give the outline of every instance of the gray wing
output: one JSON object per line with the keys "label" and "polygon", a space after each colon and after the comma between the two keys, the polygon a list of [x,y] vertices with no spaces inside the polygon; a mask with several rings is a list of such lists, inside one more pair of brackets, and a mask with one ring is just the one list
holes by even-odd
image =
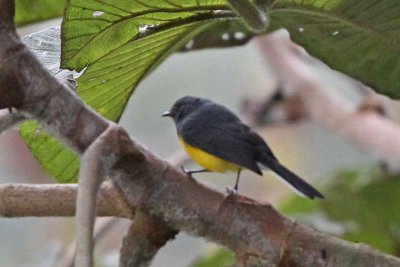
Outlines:
{"label": "gray wing", "polygon": [[[202,108],[197,112],[185,120],[179,133],[188,144],[227,161],[249,169],[259,174],[262,174],[257,164],[259,158],[259,148],[270,151],[263,139],[260,137],[247,126],[241,122],[237,116],[227,109],[213,103]],[[271,152],[273,158],[275,159]]]}

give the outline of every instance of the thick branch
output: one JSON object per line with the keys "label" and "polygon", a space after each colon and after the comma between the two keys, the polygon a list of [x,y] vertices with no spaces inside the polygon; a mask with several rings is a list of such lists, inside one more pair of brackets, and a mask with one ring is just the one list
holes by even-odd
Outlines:
{"label": "thick branch", "polygon": [[375,112],[370,112],[358,109],[348,100],[343,97],[333,88],[327,88],[321,81],[311,66],[309,65],[296,54],[288,37],[281,32],[277,32],[257,40],[262,53],[267,61],[273,66],[273,69],[280,80],[284,82],[284,86],[289,89],[285,93],[285,97],[291,101],[295,100],[298,114],[311,120],[342,137],[358,147],[378,156],[386,162],[394,169],[400,169],[400,126],[387,118]]}
{"label": "thick branch", "polygon": [[[0,217],[22,217],[33,216],[37,217],[54,216],[75,216],[75,208],[77,188],[77,184],[4,184],[0,186]],[[101,186],[97,211],[97,216],[111,216],[129,218],[133,218],[135,212],[129,208],[121,198],[118,190],[114,187],[110,181],[106,181]]]}
{"label": "thick branch", "polygon": [[178,232],[171,228],[167,227],[157,219],[148,215],[145,211],[137,211],[133,221],[125,238],[124,237],[123,245],[121,249],[120,266],[123,267],[142,267],[149,266],[153,258],[160,248],[165,245],[165,243],[174,238]]}
{"label": "thick branch", "polygon": [[[133,141],[126,135],[121,135],[118,139],[117,151],[118,161],[110,175],[124,199],[132,209],[143,210],[152,217],[159,218],[173,228],[206,238],[226,246],[235,251],[240,266],[348,266],[349,262],[354,266],[400,266],[400,260],[368,248],[364,249],[359,246],[327,236],[308,227],[299,225],[281,215],[269,205],[263,205],[242,197],[229,197],[198,183],[142,147]],[[6,74],[1,76],[0,98],[9,95],[20,97],[9,97],[9,104],[33,116],[44,126],[56,135],[72,148],[81,153],[107,128],[108,122],[100,117],[82,103],[79,98],[48,74],[33,56],[11,32],[2,28],[0,32],[0,62],[12,58],[6,64],[0,64],[0,74]],[[5,25],[10,28],[9,21],[4,21],[0,15],[0,27]],[[12,1],[0,0],[0,10]],[[59,214],[60,207],[65,208],[63,198],[58,209],[53,212]],[[11,87],[17,90],[11,92]]]}

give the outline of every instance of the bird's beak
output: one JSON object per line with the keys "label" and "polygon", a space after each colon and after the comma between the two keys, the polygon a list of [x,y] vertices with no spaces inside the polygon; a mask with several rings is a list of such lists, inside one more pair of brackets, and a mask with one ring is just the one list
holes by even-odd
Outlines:
{"label": "bird's beak", "polygon": [[171,112],[169,111],[167,111],[163,113],[162,116],[163,117],[167,117],[171,116]]}

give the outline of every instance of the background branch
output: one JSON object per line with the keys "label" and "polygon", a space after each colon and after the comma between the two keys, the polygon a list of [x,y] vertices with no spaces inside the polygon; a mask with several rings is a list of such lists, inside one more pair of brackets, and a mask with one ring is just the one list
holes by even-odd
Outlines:
{"label": "background branch", "polygon": [[[77,184],[4,184],[0,186],[0,216],[9,218],[35,216],[35,217],[58,216],[74,216],[77,190]],[[119,192],[110,181],[106,181],[102,185],[100,189],[99,199],[97,211],[97,216],[111,216],[127,218],[133,218],[135,211],[128,207],[119,194]]]}
{"label": "background branch", "polygon": [[[316,123],[347,140],[356,146],[367,151],[383,160],[393,169],[400,170],[400,126],[389,119],[376,112],[370,112],[362,108],[358,109],[353,103],[341,96],[335,88],[327,88],[319,79],[312,67],[303,60],[293,48],[294,44],[290,41],[288,35],[281,32],[276,32],[264,37],[258,38],[257,42],[264,58],[270,63],[277,76],[280,81],[284,81],[284,97],[289,101],[297,101],[295,113]],[[290,113],[294,110],[284,109],[290,116],[284,116],[280,118],[291,118]]]}

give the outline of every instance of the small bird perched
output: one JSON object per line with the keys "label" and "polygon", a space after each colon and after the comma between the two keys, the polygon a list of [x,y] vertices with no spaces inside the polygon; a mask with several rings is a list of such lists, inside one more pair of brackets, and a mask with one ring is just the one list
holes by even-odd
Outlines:
{"label": "small bird perched", "polygon": [[191,96],[186,96],[177,100],[171,109],[163,114],[163,116],[173,117],[180,142],[190,157],[205,169],[190,171],[182,170],[190,176],[194,173],[211,171],[214,172],[220,172],[233,171],[237,172],[237,178],[234,188],[237,192],[240,173],[242,169],[248,169],[262,176],[261,166],[273,171],[277,174],[297,192],[312,199],[316,197],[323,198],[323,195],[302,179],[282,165],[278,161],[264,140],[255,132],[242,122],[235,114],[225,107],[210,100]]}

